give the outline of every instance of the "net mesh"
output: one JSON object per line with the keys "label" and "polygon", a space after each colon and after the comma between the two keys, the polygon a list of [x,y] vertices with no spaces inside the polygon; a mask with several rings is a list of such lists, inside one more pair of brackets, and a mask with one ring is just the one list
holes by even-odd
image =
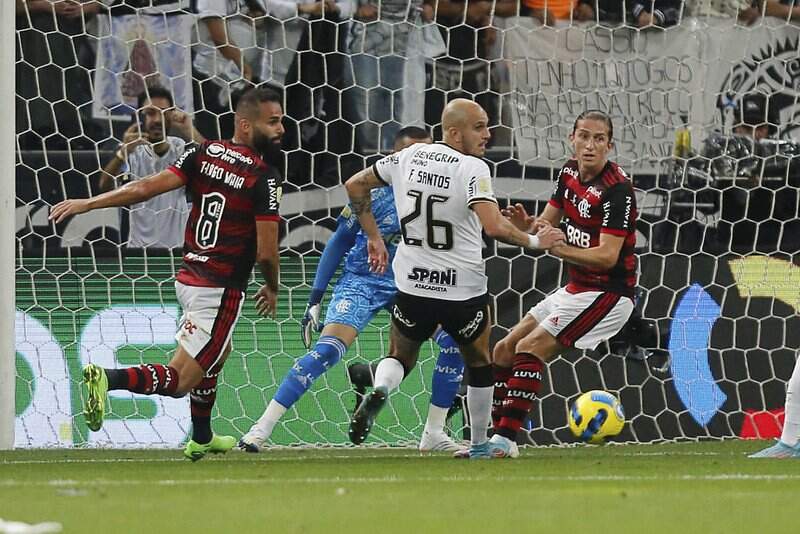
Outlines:
{"label": "net mesh", "polygon": [[[679,24],[640,29],[629,11],[621,24],[595,3],[588,21],[562,19],[535,7],[519,16],[503,16],[516,4],[471,2],[469,12],[430,8],[415,2],[383,2],[372,16],[367,5],[342,2],[324,17],[304,13],[318,4],[302,3],[286,11],[258,2],[199,3],[195,14],[180,2],[108,2],[104,4],[18,2],[16,79],[17,185],[16,446],[62,446],[174,447],[185,440],[190,427],[188,401],[114,393],[104,430],[90,434],[81,413],[80,368],[90,361],[111,367],[169,360],[179,311],[173,288],[180,252],[128,246],[131,224],[128,210],[98,210],[55,226],[47,221],[50,206],[61,200],[97,194],[102,173],[132,123],[139,123],[137,95],[148,87],[164,86],[204,137],[231,136],[231,97],[246,84],[241,76],[279,88],[285,97],[286,123],[280,305],[277,321],[259,319],[248,302],[233,335],[234,350],[225,367],[212,420],[216,433],[241,435],[261,413],[294,360],[303,354],[299,325],[319,257],[347,197],[339,184],[387,148],[400,125],[428,126],[439,136],[438,116],[447,98],[474,97],[488,110],[494,136],[489,153],[500,203],[522,202],[531,213],[543,209],[558,170],[569,155],[568,137],[576,115],[588,107],[608,111],[615,124],[613,157],[633,176],[640,215],[637,232],[641,269],[636,318],[607,346],[557,359],[548,366],[543,390],[520,438],[542,445],[574,441],[566,422],[567,405],[582,391],[602,388],[620,395],[629,422],[619,439],[644,442],[680,438],[775,435],[780,427],[785,390],[800,344],[800,302],[797,133],[800,30],[776,2],[765,2],[767,16],[730,6],[715,14],[706,3],[678,4]],[[485,252],[496,317],[493,342],[506,333],[530,307],[563,283],[563,267],[556,258],[487,241]],[[344,445],[355,397],[342,364],[322,377],[280,423],[271,439],[277,445]],[[428,342],[417,366],[377,421],[370,443],[403,446],[418,440],[427,412],[436,346]],[[361,334],[342,362],[372,361],[387,352],[388,316],[382,313]],[[222,20],[231,47],[216,47],[208,20]],[[454,435],[463,432],[465,417],[459,412],[448,423]],[[243,71],[225,54],[239,49],[247,67]],[[658,12],[676,15],[656,2]],[[174,135],[187,134],[173,123]]]}

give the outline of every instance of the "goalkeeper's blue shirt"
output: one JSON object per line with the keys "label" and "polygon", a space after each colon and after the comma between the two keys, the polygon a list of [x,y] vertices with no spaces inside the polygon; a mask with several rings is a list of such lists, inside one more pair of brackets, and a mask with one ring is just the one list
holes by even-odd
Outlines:
{"label": "goalkeeper's blue shirt", "polygon": [[401,238],[400,224],[394,201],[393,189],[389,187],[382,187],[371,190],[372,212],[378,225],[379,230],[385,241],[389,255],[389,263],[384,274],[378,275],[369,271],[367,243],[367,236],[361,228],[356,215],[352,213],[349,205],[344,208],[338,222],[345,225],[352,231],[357,232],[354,244],[347,254],[343,270],[355,274],[372,276],[394,286],[394,275],[391,268],[391,264]]}

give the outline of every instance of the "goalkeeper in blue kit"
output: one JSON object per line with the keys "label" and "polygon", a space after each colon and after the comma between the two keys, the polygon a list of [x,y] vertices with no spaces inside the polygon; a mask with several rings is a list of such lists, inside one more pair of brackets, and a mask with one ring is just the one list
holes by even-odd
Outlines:
{"label": "goalkeeper in blue kit", "polygon": [[[258,452],[270,435],[280,418],[311,386],[316,379],[341,360],[349,347],[370,321],[383,309],[389,310],[397,291],[391,269],[382,274],[371,273],[368,262],[367,239],[356,218],[347,205],[338,218],[336,231],[326,245],[317,270],[312,290],[303,320],[303,340],[309,352],[297,360],[284,378],[262,416],[239,441],[239,448],[249,452]],[[420,451],[458,451],[464,448],[449,437],[444,430],[446,417],[461,384],[464,366],[457,344],[447,333],[440,331],[432,337],[441,349],[432,380],[432,393],[428,416],[419,445]],[[401,236],[399,220],[395,206],[392,187],[384,187],[372,191],[372,209],[392,258]],[[327,287],[344,257],[345,261],[342,274],[335,286],[320,337],[312,348],[312,331],[320,329],[321,302]],[[395,152],[418,142],[431,143],[430,135],[422,128],[408,127],[399,131],[395,139]]]}

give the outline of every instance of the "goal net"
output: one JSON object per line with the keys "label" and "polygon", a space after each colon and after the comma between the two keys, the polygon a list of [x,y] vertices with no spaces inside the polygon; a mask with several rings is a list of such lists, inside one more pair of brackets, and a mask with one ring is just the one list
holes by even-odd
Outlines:
{"label": "goal net", "polygon": [[[629,13],[626,22],[554,20],[544,25],[532,15],[467,20],[437,15],[436,24],[426,23],[427,8],[411,9],[399,20],[383,5],[391,45],[373,36],[342,1],[335,15],[266,12],[260,1],[242,2],[236,13],[192,14],[182,0],[88,3],[46,8],[18,1],[16,68],[16,447],[177,447],[190,433],[189,400],[111,392],[110,413],[100,433],[89,432],[81,412],[80,369],[89,362],[112,367],[167,361],[175,347],[174,335],[180,313],[173,285],[181,250],[130,246],[131,210],[108,209],[84,214],[54,226],[47,219],[50,207],[60,200],[99,193],[102,173],[129,127],[141,120],[136,96],[148,87],[163,86],[206,138],[230,134],[230,99],[246,77],[283,89],[287,116],[282,207],[280,304],[277,321],[259,318],[248,302],[233,335],[233,351],[222,374],[212,421],[216,433],[242,435],[260,415],[295,359],[305,354],[299,327],[319,257],[347,200],[340,183],[383,151],[400,125],[426,126],[439,136],[438,116],[446,99],[456,96],[474,97],[489,111],[493,138],[488,154],[500,203],[519,202],[535,213],[548,201],[557,172],[570,154],[568,140],[576,114],[591,107],[607,111],[614,121],[615,159],[634,178],[639,214],[637,247],[641,269],[636,318],[608,345],[557,359],[548,366],[542,393],[520,436],[522,443],[547,444],[574,442],[566,421],[567,406],[583,391],[602,388],[620,396],[628,422],[619,440],[644,442],[703,437],[767,437],[779,434],[786,384],[800,347],[800,218],[798,212],[800,125],[800,29],[786,18],[756,16],[750,26],[730,15],[708,17],[701,2],[683,7],[678,25],[637,29]],[[344,445],[355,396],[346,372],[348,363],[374,361],[387,353],[389,317],[382,312],[359,337],[339,366],[328,371],[286,415],[271,438],[275,445]],[[532,306],[564,282],[560,259],[487,241],[485,251],[496,322],[494,343]],[[422,430],[430,398],[430,378],[439,348],[426,342],[418,365],[379,417],[368,443],[396,446],[416,443]],[[249,66],[242,72],[209,41],[208,20],[216,18],[226,24],[228,38]],[[461,435],[468,419],[462,408],[447,423],[454,435]]]}

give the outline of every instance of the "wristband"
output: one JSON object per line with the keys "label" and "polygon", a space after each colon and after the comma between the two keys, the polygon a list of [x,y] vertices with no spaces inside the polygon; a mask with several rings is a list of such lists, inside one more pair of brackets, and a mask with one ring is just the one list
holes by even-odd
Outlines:
{"label": "wristband", "polygon": [[540,241],[537,235],[533,235],[529,234],[527,248],[534,249],[540,249]]}

